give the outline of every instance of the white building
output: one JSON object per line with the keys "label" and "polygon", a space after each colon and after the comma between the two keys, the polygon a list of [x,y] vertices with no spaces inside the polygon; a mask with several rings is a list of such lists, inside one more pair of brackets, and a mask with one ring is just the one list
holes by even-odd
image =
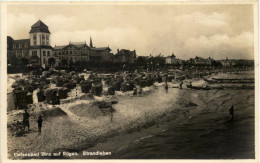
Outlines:
{"label": "white building", "polygon": [[42,65],[43,67],[49,65],[49,59],[52,58],[52,51],[53,49],[50,44],[50,32],[47,25],[46,25],[40,20],[31,26],[31,29],[29,33],[30,35],[30,43],[29,52],[30,62],[35,65]]}

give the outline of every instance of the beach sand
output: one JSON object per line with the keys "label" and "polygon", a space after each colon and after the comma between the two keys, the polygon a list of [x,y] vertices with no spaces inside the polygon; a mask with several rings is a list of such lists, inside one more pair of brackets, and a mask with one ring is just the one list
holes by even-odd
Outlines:
{"label": "beach sand", "polygon": [[[14,159],[24,159],[27,157],[14,157],[14,153],[43,152],[58,152],[63,151],[78,152],[80,156],[70,157],[35,157],[38,158],[85,158],[103,158],[100,156],[83,156],[82,151],[108,151],[112,152],[112,156],[103,157],[106,158],[192,158],[217,157],[218,151],[221,153],[220,158],[234,158],[238,157],[247,158],[252,158],[254,155],[253,143],[254,144],[254,90],[220,90],[196,91],[185,88],[181,89],[169,87],[168,93],[166,93],[163,84],[157,84],[149,88],[144,88],[144,96],[130,97],[128,92],[114,97],[98,97],[83,100],[77,99],[70,103],[64,103],[59,106],[67,115],[59,114],[55,116],[45,116],[43,123],[42,134],[38,136],[36,119],[42,110],[37,106],[32,110],[28,111],[33,115],[30,119],[31,125],[31,131],[24,136],[20,137],[13,136],[8,131],[8,150],[9,158]],[[108,100],[115,99],[119,102],[114,105],[113,121],[111,123],[111,115],[104,115],[99,112],[98,108],[90,107],[93,101],[106,99]],[[13,111],[8,114],[8,124],[12,123],[14,119],[18,118],[22,121],[21,111]],[[234,125],[225,122],[230,118],[228,108],[234,104],[235,106],[235,116]],[[208,155],[204,153],[206,149],[209,149]],[[231,152],[235,149],[241,149],[237,152]],[[217,139],[210,139],[215,136]],[[210,144],[210,140],[215,143]],[[151,146],[150,142],[155,143]],[[166,147],[167,151],[162,150]],[[214,145],[218,150],[212,147]],[[222,153],[228,153],[227,156]]]}

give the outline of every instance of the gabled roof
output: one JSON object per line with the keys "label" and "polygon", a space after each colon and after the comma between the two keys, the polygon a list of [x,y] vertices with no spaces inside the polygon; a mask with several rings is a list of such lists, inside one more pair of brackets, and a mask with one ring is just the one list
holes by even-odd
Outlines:
{"label": "gabled roof", "polygon": [[131,51],[126,49],[122,49],[119,51],[118,52],[116,55],[128,55],[135,54],[135,50],[133,51]]}
{"label": "gabled roof", "polygon": [[48,28],[49,27],[40,20],[38,21],[30,27],[34,28],[33,27],[35,28],[38,27],[44,27]]}
{"label": "gabled roof", "polygon": [[70,42],[69,45],[79,48],[86,47],[88,47],[86,43],[87,42]]}
{"label": "gabled roof", "polygon": [[69,47],[71,47],[80,48],[78,49],[85,47],[89,48],[89,47],[84,41],[83,43],[81,42],[79,43],[71,42],[67,45],[63,45],[59,46],[54,45],[56,46],[52,49],[56,50],[60,50],[65,49]]}
{"label": "gabled roof", "polygon": [[34,33],[39,32],[50,33],[50,32],[47,25],[46,25],[40,20],[38,21],[34,24],[31,26],[31,29],[29,33]]}
{"label": "gabled roof", "polygon": [[126,49],[121,49],[120,51],[125,54],[129,53],[131,51]]}
{"label": "gabled roof", "polygon": [[30,39],[22,39],[18,40],[14,40],[14,44],[28,43],[30,43]]}
{"label": "gabled roof", "polygon": [[62,45],[60,46],[56,46],[52,49],[56,50],[60,50],[66,47],[67,46],[69,45]]}
{"label": "gabled roof", "polygon": [[103,51],[107,50],[111,51],[112,50],[108,47],[99,47],[97,48],[91,48],[91,50],[96,51]]}

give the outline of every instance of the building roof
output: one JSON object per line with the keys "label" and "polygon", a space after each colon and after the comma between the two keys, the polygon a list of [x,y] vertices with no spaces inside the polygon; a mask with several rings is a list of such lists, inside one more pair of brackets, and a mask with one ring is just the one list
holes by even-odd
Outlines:
{"label": "building roof", "polygon": [[39,32],[50,33],[50,32],[47,25],[46,25],[40,20],[38,21],[34,24],[31,26],[31,29],[29,33],[34,33]]}
{"label": "building roof", "polygon": [[195,59],[205,60],[204,59],[204,58],[196,56]]}
{"label": "building roof", "polygon": [[30,43],[30,39],[21,39],[19,40],[14,40],[14,44],[21,44],[26,43]]}
{"label": "building roof", "polygon": [[116,55],[128,55],[135,54],[135,50],[133,51],[131,51],[127,49],[121,49],[119,52],[119,49]]}
{"label": "building roof", "polygon": [[60,50],[66,47],[67,46],[69,45],[64,45],[58,46],[54,45],[56,46],[52,49],[56,50]]}
{"label": "building roof", "polygon": [[107,50],[111,51],[112,50],[108,47],[99,47],[97,48],[91,48],[91,50],[98,51],[103,51]]}
{"label": "building roof", "polygon": [[88,47],[86,43],[87,42],[70,42],[69,45],[76,46],[74,47],[81,48],[87,46]]}

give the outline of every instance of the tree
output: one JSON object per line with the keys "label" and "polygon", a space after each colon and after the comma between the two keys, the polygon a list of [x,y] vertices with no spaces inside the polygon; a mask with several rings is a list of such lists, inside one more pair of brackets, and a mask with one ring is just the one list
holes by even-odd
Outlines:
{"label": "tree", "polygon": [[62,59],[61,64],[62,67],[67,67],[68,63],[66,59]]}
{"label": "tree", "polygon": [[54,65],[56,61],[54,58],[49,58],[48,61],[49,66],[50,65]]}
{"label": "tree", "polygon": [[22,58],[21,61],[22,65],[25,66],[29,64],[29,60],[25,58]]}

